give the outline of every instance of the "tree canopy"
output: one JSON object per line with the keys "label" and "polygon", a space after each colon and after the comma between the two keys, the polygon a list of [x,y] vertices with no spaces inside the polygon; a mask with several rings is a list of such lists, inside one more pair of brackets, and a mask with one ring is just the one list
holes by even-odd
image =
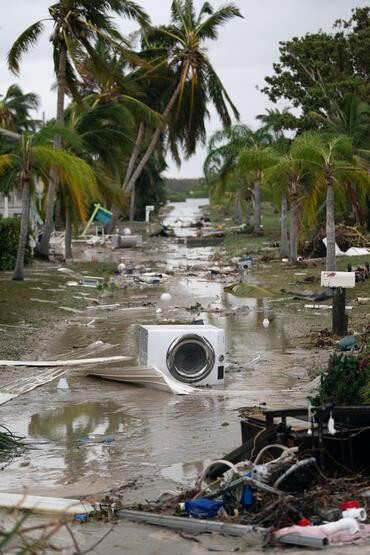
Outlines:
{"label": "tree canopy", "polygon": [[274,74],[264,78],[267,84],[262,90],[269,98],[274,103],[282,99],[290,100],[291,106],[302,109],[302,116],[297,123],[297,127],[305,129],[315,127],[315,123],[310,116],[310,112],[314,111],[326,115],[332,115],[333,98],[340,108],[344,107],[348,95],[357,95],[361,100],[368,101],[370,90],[369,78],[370,70],[370,63],[368,53],[370,49],[370,30],[369,19],[370,7],[353,9],[352,16],[348,21],[339,20],[335,22],[333,34],[321,31],[314,33],[309,33],[302,37],[295,37],[291,40],[284,42],[280,42],[280,59],[278,63],[273,64]]}

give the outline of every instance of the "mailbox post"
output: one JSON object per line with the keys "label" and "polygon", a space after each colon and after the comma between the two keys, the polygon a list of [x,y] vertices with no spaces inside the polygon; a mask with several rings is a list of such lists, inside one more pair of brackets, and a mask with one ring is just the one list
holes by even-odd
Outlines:
{"label": "mailbox post", "polygon": [[348,318],[345,312],[346,295],[345,294],[346,288],[351,288],[355,287],[355,272],[334,272],[321,272],[321,286],[333,288],[332,322],[332,332],[334,335],[343,336],[347,334],[348,328]]}
{"label": "mailbox post", "polygon": [[150,213],[155,210],[155,207],[151,205],[147,205],[145,208],[145,222],[148,223],[149,223],[149,221]]}

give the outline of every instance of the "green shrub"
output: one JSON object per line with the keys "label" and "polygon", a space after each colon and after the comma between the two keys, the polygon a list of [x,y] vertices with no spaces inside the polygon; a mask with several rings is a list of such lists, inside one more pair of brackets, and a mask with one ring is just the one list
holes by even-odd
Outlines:
{"label": "green shrub", "polygon": [[329,368],[327,372],[322,372],[320,376],[320,384],[319,395],[312,400],[315,405],[331,402],[337,405],[360,405],[369,402],[370,395],[369,394],[370,372],[369,358],[363,358],[358,356],[339,354],[331,354],[329,362]]}
{"label": "green shrub", "polygon": [[[19,218],[7,218],[5,219],[0,219],[0,271],[9,270],[13,270],[15,266],[18,245],[20,224]],[[27,242],[25,258],[25,263],[31,262],[31,250]]]}

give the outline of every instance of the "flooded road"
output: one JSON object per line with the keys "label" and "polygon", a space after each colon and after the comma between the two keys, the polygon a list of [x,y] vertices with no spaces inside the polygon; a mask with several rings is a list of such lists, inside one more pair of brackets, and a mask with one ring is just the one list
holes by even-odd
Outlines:
{"label": "flooded road", "polygon": [[[57,380],[16,399],[0,408],[1,421],[15,433],[26,437],[31,446],[22,459],[16,460],[0,474],[0,491],[21,491],[25,485],[30,493],[74,497],[124,490],[124,502],[143,499],[153,499],[166,489],[174,489],[191,484],[207,462],[238,446],[242,442],[237,408],[265,403],[273,406],[296,405],[306,396],[291,388],[298,379],[307,380],[303,362],[307,354],[295,351],[286,338],[284,318],[275,314],[266,300],[237,298],[224,291],[225,283],[220,277],[209,282],[203,270],[220,254],[220,249],[208,248],[191,249],[170,239],[158,239],[154,246],[144,246],[144,252],[127,250],[114,251],[110,255],[125,260],[126,264],[144,263],[148,267],[174,272],[167,282],[158,286],[141,285],[120,297],[122,301],[137,296],[156,305],[141,310],[113,311],[90,310],[71,319],[54,339],[44,357],[56,357],[77,348],[82,354],[89,344],[99,341],[115,345],[104,354],[137,356],[137,324],[163,323],[177,321],[190,323],[194,317],[224,329],[226,338],[226,377],[224,386],[189,396],[173,396],[160,391],[96,379],[74,370],[67,372],[68,390],[59,389]],[[203,200],[175,204],[165,222],[171,226],[178,220],[190,222],[200,218]],[[143,546],[139,548],[131,531],[132,553],[160,553]],[[195,232],[194,228],[176,227],[176,233],[180,238]],[[171,305],[161,305],[160,296],[163,291],[171,292]],[[85,327],[87,312],[90,319],[97,318],[93,326]],[[94,534],[100,527],[92,523],[85,529]],[[165,532],[150,530],[150,536],[160,538]],[[188,549],[173,551],[171,546],[168,553],[191,553]],[[122,524],[123,533],[128,533],[129,525]],[[271,321],[267,329],[262,322],[267,318]],[[140,539],[146,527],[138,527]],[[198,305],[198,311],[190,312],[189,307]],[[126,484],[135,484],[135,488],[126,488]]]}

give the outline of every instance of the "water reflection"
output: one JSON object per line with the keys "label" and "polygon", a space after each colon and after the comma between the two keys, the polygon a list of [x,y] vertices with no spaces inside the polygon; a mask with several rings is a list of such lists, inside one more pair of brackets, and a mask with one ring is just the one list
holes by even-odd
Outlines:
{"label": "water reflection", "polygon": [[[32,415],[29,423],[28,434],[33,438],[49,440],[56,448],[56,452],[50,449],[50,456],[54,458],[57,451],[57,457],[63,460],[62,466],[65,466],[65,476],[68,481],[75,479],[89,471],[89,466],[92,459],[101,458],[101,463],[110,458],[110,446],[114,447],[115,443],[103,443],[105,437],[117,439],[117,434],[124,434],[125,438],[131,435],[138,425],[138,419],[122,411],[119,405],[113,402],[102,403],[95,402],[77,404],[68,404],[58,409],[46,411]],[[62,445],[64,450],[59,450]]]}

